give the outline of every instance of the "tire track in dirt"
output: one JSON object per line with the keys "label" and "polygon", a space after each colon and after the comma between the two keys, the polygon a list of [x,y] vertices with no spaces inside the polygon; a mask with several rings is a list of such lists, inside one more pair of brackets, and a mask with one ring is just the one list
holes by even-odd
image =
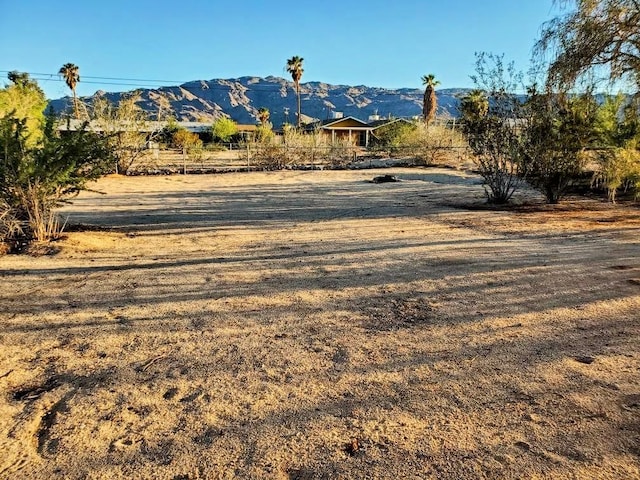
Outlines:
{"label": "tire track in dirt", "polygon": [[52,437],[52,431],[56,426],[59,413],[69,411],[69,405],[74,397],[81,391],[93,389],[106,380],[113,372],[109,369],[88,375],[56,374],[50,376],[42,382],[20,387],[9,393],[9,398],[15,402],[23,404],[22,410],[14,417],[14,423],[9,427],[5,442],[0,442],[0,449],[4,454],[4,461],[0,461],[0,478],[9,478],[27,467],[30,463],[37,462],[55,455],[58,445],[58,440]]}

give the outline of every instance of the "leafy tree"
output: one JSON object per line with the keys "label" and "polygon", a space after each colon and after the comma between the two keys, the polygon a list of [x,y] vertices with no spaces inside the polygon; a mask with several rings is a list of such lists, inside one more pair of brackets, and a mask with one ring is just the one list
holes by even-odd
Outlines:
{"label": "leafy tree", "polygon": [[215,121],[212,126],[212,135],[215,141],[223,143],[229,142],[232,138],[232,137],[238,133],[238,128],[236,122],[229,118],[224,117]]}
{"label": "leafy tree", "polygon": [[621,93],[614,96],[610,95],[606,96],[601,106],[598,110],[595,125],[597,139],[599,146],[618,147],[625,147],[638,148],[640,145],[640,119],[638,116],[638,101],[635,99],[629,99]]}
{"label": "leafy tree", "polygon": [[638,105],[636,100],[629,101],[623,94],[606,97],[604,102],[597,112],[596,124],[595,128],[598,144],[607,148],[598,150],[596,157],[598,169],[594,176],[593,184],[605,186],[610,200],[615,203],[618,190],[634,188],[636,199],[640,194],[640,131],[640,122],[638,116]]}
{"label": "leafy tree", "polygon": [[534,86],[529,91],[528,99],[523,109],[522,142],[522,173],[528,183],[545,195],[547,203],[558,203],[566,193],[569,186],[582,171],[586,158],[586,148],[593,144],[598,104],[589,92],[578,96],[570,96],[562,93],[538,92]]}
{"label": "leafy tree", "polygon": [[161,130],[157,128],[148,120],[147,115],[137,104],[136,92],[120,97],[117,104],[111,102],[103,96],[95,97],[91,110],[91,125],[103,134],[107,140],[115,159],[118,173],[126,174],[137,159],[146,153],[149,141],[160,137]]}
{"label": "leafy tree", "polygon": [[28,118],[19,118],[12,112],[0,117],[0,241],[11,244],[14,250],[33,240],[44,241],[57,236],[61,230],[53,210],[60,204],[86,187],[86,183],[105,173],[110,162],[110,148],[102,136],[84,129],[68,132],[62,137],[55,127],[55,117],[48,115],[45,122],[38,125],[40,141],[30,146],[28,141],[31,135]]}
{"label": "leafy tree", "polygon": [[73,96],[74,110],[76,119],[79,119],[79,115],[78,102],[76,94],[76,87],[80,80],[79,71],[79,67],[72,63],[65,63],[60,69],[58,73],[62,76],[65,82],[72,92]]}
{"label": "leafy tree", "polygon": [[435,117],[437,109],[437,99],[435,87],[441,83],[436,80],[433,74],[421,76],[423,84],[426,86],[423,101],[423,119],[428,125]]}
{"label": "leafy tree", "polygon": [[196,133],[191,132],[184,128],[180,128],[173,134],[172,143],[176,148],[189,150],[201,148],[203,144],[202,140],[199,137]]}
{"label": "leafy tree", "polygon": [[173,145],[173,139],[175,134],[183,128],[178,123],[174,116],[167,119],[166,124],[159,133],[158,140],[168,145]]}
{"label": "leafy tree", "polygon": [[522,75],[516,71],[513,63],[505,64],[503,56],[479,52],[476,56],[476,74],[471,77],[480,90],[487,92],[490,99],[487,114],[483,116],[471,117],[462,125],[480,174],[483,178],[485,191],[489,202],[498,204],[507,203],[522,182],[520,177],[522,148],[520,143],[519,126],[522,114],[522,105],[515,92],[521,81]]}
{"label": "leafy tree", "polygon": [[298,56],[294,56],[287,60],[286,69],[288,73],[290,73],[295,86],[297,97],[297,127],[300,128],[301,126],[301,108],[300,85],[300,81],[304,72],[303,65],[303,61],[304,59]]}
{"label": "leafy tree", "polygon": [[28,87],[36,89],[40,89],[36,81],[30,79],[29,74],[25,72],[10,71],[7,76],[10,81],[14,84],[23,87]]}
{"label": "leafy tree", "polygon": [[272,129],[272,125],[270,122],[266,122],[266,123],[259,125],[256,130],[255,137],[255,141],[259,143],[272,143],[275,138],[275,135]]}
{"label": "leafy tree", "polygon": [[258,109],[258,118],[261,125],[265,125],[269,121],[270,117],[270,113],[269,109],[265,107],[262,107]]}
{"label": "leafy tree", "polygon": [[388,152],[391,157],[392,155],[404,146],[406,146],[413,141],[413,134],[417,128],[415,124],[402,121],[395,121],[376,129],[372,141],[373,146],[389,151]]}
{"label": "leafy tree", "polygon": [[483,90],[475,89],[470,92],[461,99],[460,104],[460,110],[462,121],[468,124],[473,124],[480,121],[485,118],[489,111],[489,102],[486,94]]}
{"label": "leafy tree", "polygon": [[536,46],[538,54],[552,53],[553,57],[548,73],[549,84],[565,88],[573,86],[577,80],[592,73],[599,74],[604,73],[613,81],[624,78],[634,81],[636,86],[640,86],[640,5],[637,0],[564,0],[556,2],[565,9],[570,4],[573,8],[544,25],[541,37]]}
{"label": "leafy tree", "polygon": [[42,131],[41,126],[44,120],[44,111],[47,102],[43,91],[34,80],[30,79],[28,73],[21,73],[13,71],[8,74],[11,84],[0,90],[0,117],[11,117],[27,121],[25,127],[29,134],[25,141],[27,147],[35,145],[42,138]]}

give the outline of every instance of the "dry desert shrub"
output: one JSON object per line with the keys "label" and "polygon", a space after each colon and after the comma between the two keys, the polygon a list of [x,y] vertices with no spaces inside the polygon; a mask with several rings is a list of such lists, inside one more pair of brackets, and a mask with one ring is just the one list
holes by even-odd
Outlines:
{"label": "dry desert shrub", "polygon": [[415,130],[411,132],[408,138],[408,152],[418,165],[431,165],[444,163],[446,159],[451,158],[451,152],[455,150],[465,151],[467,147],[466,139],[462,133],[452,128],[442,125],[428,125],[423,122],[419,122]]}
{"label": "dry desert shrub", "polygon": [[4,200],[0,200],[0,243],[5,244],[14,238],[21,236],[23,234],[20,221],[16,218],[15,213],[10,205]]}
{"label": "dry desert shrub", "polygon": [[427,124],[423,122],[412,123],[404,121],[397,121],[379,129],[373,141],[372,150],[380,152],[387,155],[391,158],[404,158],[413,160],[416,165],[430,165],[447,163],[448,164],[455,160],[461,161],[468,148],[468,144],[462,132],[444,124]]}

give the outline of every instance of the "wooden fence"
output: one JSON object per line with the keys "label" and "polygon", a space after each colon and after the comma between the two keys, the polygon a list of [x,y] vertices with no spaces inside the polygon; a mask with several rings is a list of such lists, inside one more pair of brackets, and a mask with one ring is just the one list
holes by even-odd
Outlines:
{"label": "wooden fence", "polygon": [[173,149],[150,149],[142,155],[129,167],[128,174],[136,175],[145,174],[206,173],[265,170],[290,169],[363,168],[393,164],[420,165],[451,163],[463,161],[469,158],[470,153],[467,146],[462,145],[430,146],[398,146],[381,149],[367,149],[359,147],[335,147],[331,146],[297,147],[279,145],[267,146],[249,144],[247,145],[232,145],[224,150],[217,151],[201,150],[193,151]]}

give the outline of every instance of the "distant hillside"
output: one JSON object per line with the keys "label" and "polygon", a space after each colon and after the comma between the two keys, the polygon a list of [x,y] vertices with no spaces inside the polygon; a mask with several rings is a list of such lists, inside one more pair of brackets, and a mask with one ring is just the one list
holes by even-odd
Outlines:
{"label": "distant hillside", "polygon": [[[138,104],[154,118],[165,117],[169,113],[182,121],[211,121],[227,115],[240,124],[255,124],[259,107],[267,107],[271,113],[271,121],[276,127],[285,122],[296,123],[296,96],[293,83],[282,78],[270,76],[266,78],[244,77],[233,79],[215,79],[207,81],[192,81],[179,86],[174,86],[137,90]],[[302,115],[319,119],[331,118],[332,112],[341,112],[346,116],[353,116],[366,121],[370,115],[409,117],[422,115],[423,89],[388,89],[375,87],[335,85],[318,82],[301,83]],[[469,90],[463,89],[444,89],[438,91],[439,115],[458,116],[458,99]],[[56,112],[72,111],[72,101],[69,96],[49,102]],[[103,96],[112,101],[117,101],[123,93],[107,93],[99,91],[94,96],[81,98],[89,104],[95,96]]]}

